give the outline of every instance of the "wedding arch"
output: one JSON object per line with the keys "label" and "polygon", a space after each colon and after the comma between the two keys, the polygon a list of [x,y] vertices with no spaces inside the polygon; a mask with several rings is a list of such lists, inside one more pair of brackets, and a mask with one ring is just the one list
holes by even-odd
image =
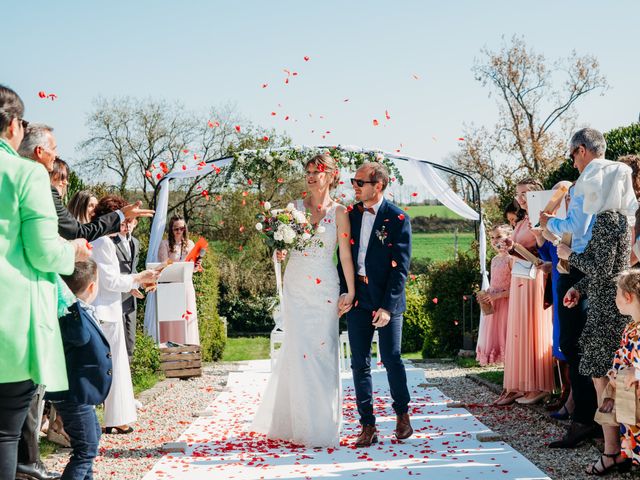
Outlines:
{"label": "wedding arch", "polygon": [[[422,159],[354,146],[296,146],[277,148],[241,151],[234,154],[200,163],[191,167],[166,173],[157,184],[154,193],[154,203],[155,213],[151,228],[147,258],[147,263],[157,262],[157,253],[166,227],[169,195],[171,190],[171,181],[202,176],[215,170],[219,173],[222,168],[231,166],[234,161],[252,162],[257,159],[270,163],[274,157],[279,158],[286,157],[290,165],[294,165],[296,159],[308,157],[318,152],[327,151],[340,158],[338,163],[342,166],[342,175],[348,171],[352,171],[364,160],[379,160],[394,168],[395,162],[403,162],[403,168],[411,172],[411,179],[422,187],[426,193],[463,218],[476,222],[476,238],[479,244],[479,256],[482,289],[486,289],[489,285],[488,274],[486,268],[486,236],[478,184],[472,177],[455,169]],[[440,177],[436,170],[459,177],[470,186],[472,196],[473,209]],[[158,342],[158,335],[156,328],[156,308],[145,308],[145,331]],[[146,302],[155,302],[155,293],[150,293]]]}

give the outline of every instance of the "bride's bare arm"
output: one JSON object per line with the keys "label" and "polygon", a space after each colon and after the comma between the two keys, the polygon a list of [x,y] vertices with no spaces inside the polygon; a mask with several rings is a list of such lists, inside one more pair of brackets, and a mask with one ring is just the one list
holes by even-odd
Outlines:
{"label": "bride's bare arm", "polygon": [[352,300],[355,295],[355,270],[351,252],[351,233],[349,216],[345,207],[339,204],[336,214],[336,220],[340,261],[341,263],[345,279],[347,286],[348,294]]}

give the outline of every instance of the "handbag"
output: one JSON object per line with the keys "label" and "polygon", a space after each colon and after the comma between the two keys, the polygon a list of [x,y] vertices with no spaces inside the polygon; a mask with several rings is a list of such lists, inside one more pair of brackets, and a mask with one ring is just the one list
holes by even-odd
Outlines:
{"label": "handbag", "polygon": [[532,280],[536,279],[537,271],[537,267],[532,263],[528,261],[520,259],[515,259],[512,268],[511,274],[516,277],[521,278]]}

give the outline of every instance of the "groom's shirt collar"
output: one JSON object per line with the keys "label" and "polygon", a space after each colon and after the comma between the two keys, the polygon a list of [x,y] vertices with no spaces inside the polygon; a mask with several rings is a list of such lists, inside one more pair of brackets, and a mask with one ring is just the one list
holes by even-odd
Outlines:
{"label": "groom's shirt collar", "polygon": [[[384,200],[384,196],[382,196],[380,200],[375,204],[370,207],[371,208],[374,210],[376,216]],[[363,205],[364,207],[364,202]]]}

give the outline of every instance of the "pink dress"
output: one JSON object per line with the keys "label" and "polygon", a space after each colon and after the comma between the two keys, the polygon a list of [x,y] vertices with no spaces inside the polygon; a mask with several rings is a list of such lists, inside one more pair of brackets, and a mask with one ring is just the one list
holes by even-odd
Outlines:
{"label": "pink dress", "polygon": [[[508,313],[506,345],[505,351],[504,388],[509,392],[532,392],[536,391],[551,392],[554,386],[552,351],[552,308],[544,309],[544,275],[540,271],[534,280],[512,276],[511,280]],[[531,251],[535,250],[536,240],[530,229],[527,216],[516,225],[513,236],[513,241],[520,244]]]}
{"label": "pink dress", "polygon": [[[185,343],[191,345],[200,345],[196,305],[196,299],[195,290],[192,282],[187,288],[187,299],[186,297],[187,310],[191,313],[186,319],[186,330],[182,321],[160,322],[160,330],[159,334],[160,342],[172,341],[176,343]],[[169,251],[168,239],[161,242],[158,252],[158,261],[163,262],[170,258],[172,260],[177,262],[182,261],[194,247],[194,242],[189,239],[186,247],[182,253],[177,245],[172,252]]]}
{"label": "pink dress", "polygon": [[[478,342],[476,350],[476,359],[482,365],[502,363],[504,358],[508,315],[509,297],[499,298],[492,302],[494,313],[483,317],[479,329]],[[491,266],[491,282],[488,293],[509,292],[511,277],[511,256],[504,254],[499,254],[492,259]]]}

